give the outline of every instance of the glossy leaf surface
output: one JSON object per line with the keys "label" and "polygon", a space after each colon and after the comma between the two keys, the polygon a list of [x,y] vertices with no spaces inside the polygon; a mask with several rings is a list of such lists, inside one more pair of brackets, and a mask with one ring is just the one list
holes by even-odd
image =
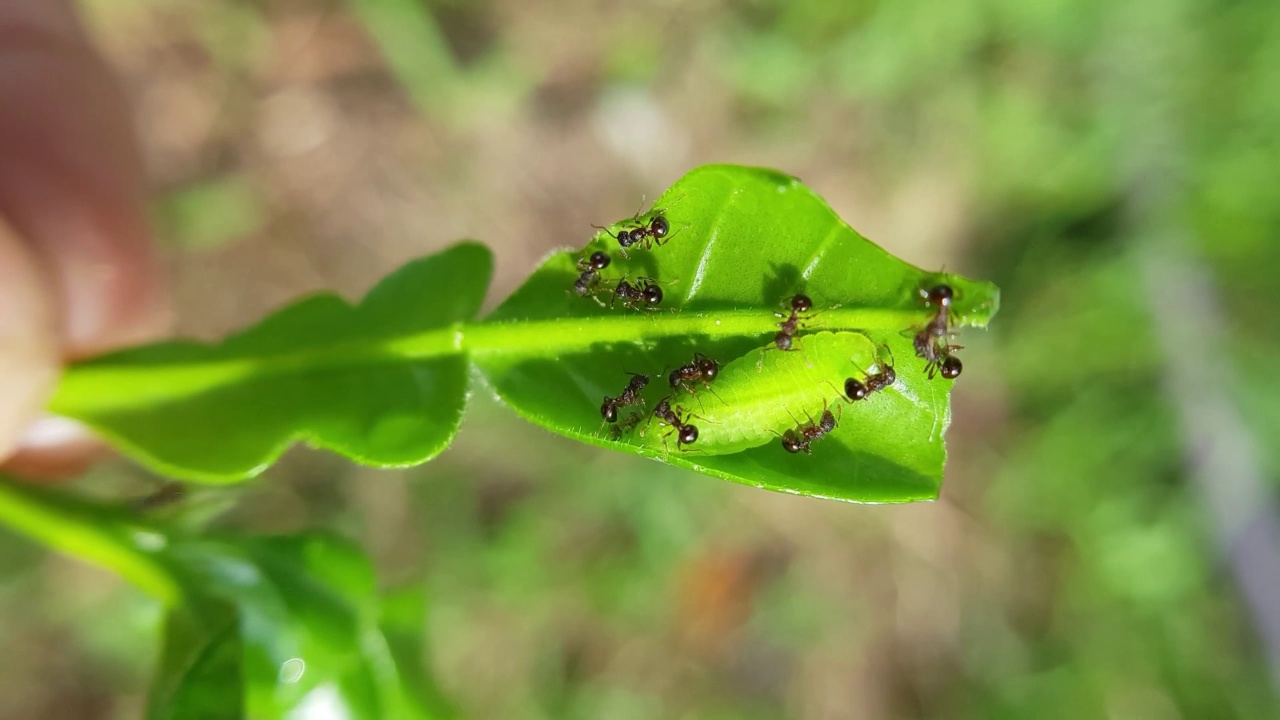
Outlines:
{"label": "glossy leaf surface", "polygon": [[191,536],[156,523],[129,508],[83,502],[56,493],[20,486],[0,477],[0,522],[50,547],[118,572],[166,605],[165,640],[149,704],[148,719],[324,717],[369,720],[392,717],[424,720],[431,717],[412,686],[418,679],[400,670],[381,630],[382,611],[370,564],[356,547],[333,536],[316,533],[289,537]]}
{"label": "glossy leaf surface", "polygon": [[[851,229],[798,180],[771,170],[710,165],[690,172],[659,199],[651,211],[603,229],[582,251],[553,254],[489,319],[472,321],[490,275],[491,258],[483,247],[466,243],[408,265],[382,282],[356,308],[329,294],[304,300],[216,346],[174,342],[114,353],[70,368],[51,409],[87,422],[125,451],[162,472],[186,478],[217,481],[251,477],[297,439],[379,467],[420,463],[444,449],[455,433],[467,391],[467,363],[478,365],[501,397],[520,414],[558,433],[599,445],[631,451],[742,483],[783,491],[866,502],[900,502],[935,497],[942,478],[950,380],[925,377],[925,361],[915,355],[911,337],[937,314],[922,298],[922,290],[944,283],[954,289],[949,328],[985,325],[998,308],[998,291],[990,284],[924,271],[898,260]],[[649,414],[672,388],[666,376],[699,353],[718,361],[725,373],[701,394],[683,390],[670,399],[676,416],[702,415],[702,443],[672,443]],[[800,458],[767,441],[822,416],[823,407],[838,407],[839,425]],[[602,400],[622,393],[631,372],[652,376],[624,432],[601,421]],[[887,361],[897,369],[897,380],[871,402],[844,405],[838,388]],[[793,351],[772,350],[781,317],[793,321]],[[611,256],[597,276],[586,272],[580,261],[595,251]],[[812,308],[790,319],[787,301],[799,292],[812,299]],[[619,292],[631,286],[663,295],[655,307]],[[617,235],[647,228],[652,232],[622,251]],[[657,217],[669,223],[664,232],[653,231]]]}
{"label": "glossy leaf surface", "polygon": [[[998,292],[993,285],[921,270],[893,257],[851,229],[822,200],[794,178],[771,170],[713,165],[690,172],[654,203],[654,211],[603,230],[582,252],[551,256],[482,326],[484,337],[516,332],[539,335],[541,353],[494,352],[468,337],[477,361],[505,400],[525,417],[559,433],[591,443],[628,450],[735,481],[782,491],[867,502],[899,502],[936,497],[945,459],[943,434],[949,422],[949,380],[925,377],[925,361],[915,356],[911,337],[933,314],[921,301],[919,290],[944,282],[956,290],[951,312],[952,326],[984,326],[998,308]],[[710,385],[729,399],[742,389],[758,401],[777,403],[769,417],[738,417],[720,410],[725,423],[745,422],[753,427],[716,429],[712,423],[692,421],[708,439],[725,432],[783,433],[795,424],[786,413],[820,415],[824,399],[833,403],[844,380],[869,369],[871,348],[887,345],[899,380],[875,399],[844,408],[838,429],[813,446],[813,455],[788,455],[777,442],[720,455],[714,440],[703,453],[696,442],[677,450],[671,437],[665,447],[652,436],[665,431],[646,419],[616,440],[600,414],[602,398],[622,393],[631,372],[651,374],[643,408],[651,409],[671,390],[666,375],[701,352],[726,366],[726,374]],[[761,379],[734,378],[728,368],[756,363],[762,349],[771,346],[788,299],[798,292],[810,296],[814,307],[796,335],[798,349],[781,358],[765,356]],[[658,278],[664,297],[659,309],[632,309],[610,300],[619,278]],[[598,294],[604,305],[568,292],[578,275],[577,260],[598,249],[613,256]],[[648,223],[659,212],[672,228],[663,245],[620,254],[616,232]],[[817,331],[857,332],[867,339],[864,350],[841,359],[832,347],[806,349],[806,337]],[[702,391],[698,401],[680,395],[671,400],[685,411],[716,417]],[[826,375],[792,372],[806,365],[823,366]]]}
{"label": "glossy leaf surface", "polygon": [[50,407],[53,411],[86,422],[130,454],[165,473],[184,478],[212,481],[242,479],[263,470],[296,440],[378,466],[402,466],[424,462],[445,449],[458,428],[467,390],[467,365],[460,352],[461,322],[474,317],[486,290],[492,262],[487,248],[466,242],[441,253],[410,263],[383,280],[357,307],[330,293],[303,299],[215,346],[180,341],[141,347],[99,357],[70,369]]}

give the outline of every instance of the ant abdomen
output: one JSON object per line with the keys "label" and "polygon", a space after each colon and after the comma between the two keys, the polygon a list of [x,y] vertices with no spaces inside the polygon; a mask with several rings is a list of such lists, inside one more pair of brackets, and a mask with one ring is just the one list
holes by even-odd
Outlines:
{"label": "ant abdomen", "polygon": [[697,440],[699,433],[697,428],[691,424],[686,424],[680,427],[680,431],[678,437],[678,445],[691,444]]}
{"label": "ant abdomen", "polygon": [[959,358],[949,354],[941,364],[939,371],[942,376],[947,379],[955,379],[961,374],[963,366]]}
{"label": "ant abdomen", "polygon": [[855,402],[867,398],[867,386],[850,377],[849,379],[844,381],[844,391],[845,397],[849,398],[849,402]]}
{"label": "ant abdomen", "polygon": [[793,454],[798,453],[802,450],[810,452],[808,445],[801,439],[795,437],[792,430],[788,430],[781,438],[782,447],[788,452]]}
{"label": "ant abdomen", "polygon": [[651,222],[649,228],[650,233],[656,238],[663,238],[669,233],[669,224],[666,218],[661,215],[657,215]]}

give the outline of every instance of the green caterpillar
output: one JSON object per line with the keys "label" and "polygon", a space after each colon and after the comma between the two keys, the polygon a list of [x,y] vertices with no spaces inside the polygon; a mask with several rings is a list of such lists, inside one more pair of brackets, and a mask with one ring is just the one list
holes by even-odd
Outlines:
{"label": "green caterpillar", "polygon": [[[777,440],[784,431],[810,419],[817,420],[825,406],[843,399],[839,389],[848,377],[862,377],[867,371],[879,368],[876,344],[859,332],[824,332],[807,335],[798,343],[799,350],[788,352],[769,350],[740,357],[723,366],[710,390],[702,390],[695,395],[685,389],[670,395],[669,403],[687,423],[695,425],[698,430],[697,440],[680,451],[719,455],[732,454]],[[637,442],[645,446],[674,450],[675,442],[666,436],[672,429],[656,418]]]}

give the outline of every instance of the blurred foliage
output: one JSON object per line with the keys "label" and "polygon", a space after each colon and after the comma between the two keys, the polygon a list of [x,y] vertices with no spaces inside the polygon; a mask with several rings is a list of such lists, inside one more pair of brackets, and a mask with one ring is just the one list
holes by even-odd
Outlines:
{"label": "blurred foliage", "polygon": [[[422,719],[437,717],[416,691],[406,691],[401,671],[380,627],[382,613],[370,566],[360,549],[333,536],[317,533],[290,536],[248,537],[211,533],[189,534],[146,517],[145,507],[79,501],[67,495],[23,487],[0,477],[0,522],[47,546],[118,572],[165,607],[164,645],[150,693],[148,719],[332,717]],[[407,666],[422,673],[421,662]]]}
{"label": "blurred foliage", "polygon": [[264,210],[261,199],[250,184],[240,177],[227,177],[213,179],[167,194],[160,209],[157,224],[166,237],[183,248],[194,250],[214,248],[247,236],[261,227]]}
{"label": "blurred foliage", "polygon": [[[937,312],[950,328],[985,327],[999,309],[999,291],[992,284],[912,267],[866,239],[832,212],[828,204],[794,177],[774,170],[711,164],[691,170],[656,199],[653,210],[601,229],[586,247],[552,255],[482,323],[462,329],[464,348],[503,401],[527,419],[579,441],[633,452],[753,487],[855,502],[905,502],[936,499],[945,463],[943,436],[950,422],[950,380],[934,376],[911,342]],[[628,278],[657,278],[663,300],[649,312],[631,312],[608,291]],[[820,435],[821,450],[802,459],[782,451],[778,439],[831,410],[833,427]],[[813,304],[812,310],[791,315],[800,323],[794,352],[779,352],[774,344],[781,313],[799,291]],[[854,401],[840,389],[850,377],[865,381],[872,369],[883,374],[886,362],[897,368],[891,386],[843,412]],[[715,360],[717,376],[703,390],[667,381],[697,353]],[[628,257],[618,251],[619,237],[660,218],[671,227],[662,247],[632,246]],[[615,257],[582,297],[567,291],[585,276],[581,261],[600,253]],[[617,398],[626,387],[639,401],[617,406],[611,427],[599,421],[601,398]],[[944,310],[926,308],[920,295],[943,283],[955,294]],[[669,437],[685,421],[694,426],[695,440],[687,449]],[[638,424],[665,400],[671,415],[660,425]],[[636,389],[626,374],[638,372],[645,383]]]}
{"label": "blurred foliage", "polygon": [[[1004,312],[991,340],[973,339],[957,394],[950,472],[939,504],[907,508],[836,507],[698,480],[668,468],[575,447],[524,426],[481,401],[453,449],[419,471],[376,475],[301,454],[246,489],[214,525],[267,534],[328,525],[360,537],[388,581],[424,575],[431,597],[427,634],[441,689],[466,717],[1261,718],[1279,714],[1252,619],[1220,564],[1223,552],[1188,481],[1192,438],[1184,438],[1173,397],[1223,389],[1258,439],[1270,483],[1280,476],[1279,316],[1271,308],[1280,224],[1280,5],[1268,0],[857,2],[564,3],[551,11],[527,3],[142,0],[90,0],[100,35],[140,99],[144,139],[161,188],[183,188],[227,164],[272,190],[263,234],[194,260],[174,259],[181,313],[193,333],[225,332],[315,281],[361,289],[402,259],[468,234],[499,244],[499,287],[555,245],[580,245],[587,224],[616,216],[697,163],[728,161],[786,167],[833,201],[840,213],[897,254],[919,263],[947,263],[1001,285]],[[0,715],[19,717],[135,717],[153,659],[136,648],[156,613],[108,580],[7,542],[0,546],[0,613],[0,637],[13,652],[0,661]],[[1211,276],[1222,307],[1217,373],[1200,387],[1165,387],[1168,363],[1138,260],[1171,227],[1190,240],[1184,250]],[[137,491],[148,482],[131,468],[113,467],[81,481],[84,492]],[[446,102],[413,57],[451,58]],[[427,25],[431,38],[387,30]],[[1154,186],[1162,201],[1138,202]]]}

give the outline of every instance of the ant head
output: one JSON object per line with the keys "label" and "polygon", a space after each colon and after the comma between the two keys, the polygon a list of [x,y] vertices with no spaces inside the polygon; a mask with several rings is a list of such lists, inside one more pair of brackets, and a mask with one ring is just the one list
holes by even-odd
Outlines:
{"label": "ant head", "polygon": [[963,367],[961,362],[956,356],[948,356],[942,363],[940,369],[940,374],[945,378],[950,379],[954,379],[960,375]]}
{"label": "ant head", "polygon": [[651,221],[649,229],[650,233],[656,238],[661,238],[666,236],[670,228],[669,223],[664,216],[660,215],[654,217]]}
{"label": "ant head", "polygon": [[679,429],[678,444],[692,444],[697,440],[699,433],[698,428],[691,424],[683,424]]}
{"label": "ant head", "polygon": [[604,420],[611,423],[616,422],[618,417],[616,405],[614,403],[611,398],[605,397],[604,401],[601,406],[601,415]]}
{"label": "ant head", "polygon": [[678,367],[671,372],[668,377],[670,387],[674,389],[678,387],[682,379],[682,367]]}
{"label": "ant head", "polygon": [[854,378],[849,378],[845,380],[844,393],[851,402],[861,400],[866,398],[868,394],[867,387],[861,382]]}
{"label": "ant head", "polygon": [[642,292],[645,303],[649,305],[658,305],[663,300],[663,293],[660,287],[651,284],[645,286]]}
{"label": "ant head", "polygon": [[791,308],[797,312],[806,312],[812,308],[812,301],[808,296],[801,294],[797,294],[791,298]]}
{"label": "ant head", "polygon": [[784,332],[779,332],[775,337],[774,341],[778,350],[787,351],[791,349],[792,345],[792,337],[788,334]]}
{"label": "ant head", "polygon": [[608,267],[611,261],[609,255],[602,251],[597,251],[590,256],[588,260],[589,267],[595,270],[602,270]]}

